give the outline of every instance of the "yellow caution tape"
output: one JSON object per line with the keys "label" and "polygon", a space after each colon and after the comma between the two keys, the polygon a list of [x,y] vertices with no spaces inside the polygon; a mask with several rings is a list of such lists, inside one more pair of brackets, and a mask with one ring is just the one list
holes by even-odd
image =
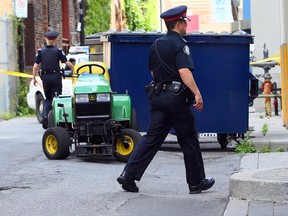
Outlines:
{"label": "yellow caution tape", "polygon": [[8,71],[0,70],[0,74],[1,73],[14,76],[27,78],[31,78],[34,77],[30,74],[20,72]]}
{"label": "yellow caution tape", "polygon": [[[19,77],[29,78],[33,78],[33,75],[31,74],[20,72],[10,71],[0,70],[0,73],[9,75]],[[72,77],[65,77],[65,79],[72,79]],[[73,75],[73,77],[77,78],[78,77],[77,75]],[[36,76],[37,79],[39,76]]]}
{"label": "yellow caution tape", "polygon": [[281,64],[281,62],[280,55],[276,55],[271,57],[255,62],[251,62],[250,65],[252,66],[265,65],[266,62],[268,65],[271,64],[280,66]]}

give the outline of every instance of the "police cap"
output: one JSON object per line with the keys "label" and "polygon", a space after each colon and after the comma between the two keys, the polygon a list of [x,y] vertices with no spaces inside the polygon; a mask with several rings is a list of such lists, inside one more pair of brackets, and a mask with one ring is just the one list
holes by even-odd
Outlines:
{"label": "police cap", "polygon": [[170,9],[164,12],[159,16],[164,19],[165,22],[170,22],[180,20],[190,21],[190,19],[186,16],[187,10],[187,6],[183,5],[182,5]]}
{"label": "police cap", "polygon": [[56,39],[59,34],[58,32],[54,31],[47,31],[44,35],[48,40],[52,40]]}

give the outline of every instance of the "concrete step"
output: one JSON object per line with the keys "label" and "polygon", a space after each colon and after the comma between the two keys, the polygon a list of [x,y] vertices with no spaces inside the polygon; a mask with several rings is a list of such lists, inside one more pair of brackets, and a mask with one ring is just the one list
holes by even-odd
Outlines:
{"label": "concrete step", "polygon": [[272,153],[257,153],[247,154],[241,159],[241,163],[240,172],[233,174],[230,178],[229,189],[230,197],[234,197],[242,199],[262,200],[273,201],[283,201],[288,202],[288,152],[274,152]]}
{"label": "concrete step", "polygon": [[236,197],[242,199],[262,200],[280,202],[288,202],[288,168],[274,168],[270,169],[260,169],[233,174],[230,179],[229,190],[231,197]]}

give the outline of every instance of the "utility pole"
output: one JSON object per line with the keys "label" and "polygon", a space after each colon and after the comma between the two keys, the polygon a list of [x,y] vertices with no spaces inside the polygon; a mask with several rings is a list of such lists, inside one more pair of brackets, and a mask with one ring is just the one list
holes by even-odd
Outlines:
{"label": "utility pole", "polygon": [[80,34],[80,45],[83,46],[85,44],[84,39],[85,39],[84,28],[84,24],[85,8],[85,0],[78,0],[79,8],[79,20],[77,28],[77,30]]}

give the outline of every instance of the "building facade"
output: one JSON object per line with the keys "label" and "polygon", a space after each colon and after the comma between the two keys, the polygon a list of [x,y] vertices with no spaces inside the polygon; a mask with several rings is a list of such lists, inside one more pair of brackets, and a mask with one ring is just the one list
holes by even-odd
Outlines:
{"label": "building facade", "polygon": [[[233,31],[238,30],[238,25],[236,30],[232,24],[234,21],[233,17],[233,13],[232,2],[238,2],[235,8],[236,8],[239,13],[237,13],[237,18],[242,19],[242,6],[241,1],[233,0],[189,0],[191,1],[185,0],[160,0],[159,5],[160,13],[170,8],[181,5],[187,5],[188,8],[187,13],[192,22],[188,22],[188,32],[198,31],[203,32],[213,31],[219,33],[223,31],[228,31],[232,32]],[[162,23],[160,29],[165,30],[165,26],[163,22]],[[195,25],[191,28],[189,28],[189,25]]]}
{"label": "building facade", "polygon": [[[0,70],[13,71],[25,71],[31,73],[34,62],[35,54],[39,48],[45,45],[44,33],[49,30],[54,30],[59,32],[60,34],[57,40],[57,46],[67,52],[70,45],[79,45],[79,32],[77,32],[77,26],[79,22],[79,0],[27,0],[27,18],[20,18],[24,23],[24,30],[19,31],[13,22],[16,16],[16,5],[18,1],[14,0],[6,0],[4,1],[0,1],[0,46],[2,49],[0,56]],[[5,113],[15,112],[17,104],[17,88],[18,78],[16,77],[0,74],[0,114]],[[23,38],[23,43],[17,43],[17,39],[22,36]]]}
{"label": "building facade", "polygon": [[69,46],[79,44],[79,34],[77,31],[77,27],[79,20],[79,7],[78,0],[39,0],[30,0],[28,6],[28,17],[24,21],[26,27],[24,34],[24,53],[25,53],[23,61],[25,62],[25,69],[30,70],[33,65],[34,61],[34,57],[36,52],[40,47],[44,46],[45,41],[43,36],[46,31],[51,30],[56,31],[60,33],[57,40],[57,46],[63,49],[67,53]]}
{"label": "building facade", "polygon": [[[17,48],[15,42],[16,39],[14,35],[14,30],[13,20],[11,16],[13,15],[13,5],[12,1],[1,1],[0,4],[0,45],[1,49],[0,56],[0,70],[10,70],[15,71],[17,68]],[[10,112],[15,112],[17,103],[17,88],[18,78],[6,75],[0,73],[0,117],[4,116],[9,115]]]}

